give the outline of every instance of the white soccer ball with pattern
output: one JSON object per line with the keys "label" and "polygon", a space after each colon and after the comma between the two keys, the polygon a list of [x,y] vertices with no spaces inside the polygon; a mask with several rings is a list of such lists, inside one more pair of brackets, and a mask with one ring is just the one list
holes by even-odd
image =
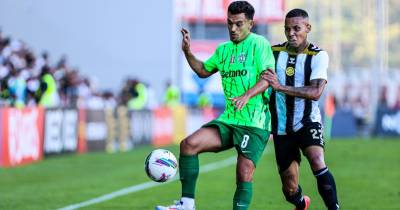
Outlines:
{"label": "white soccer ball with pattern", "polygon": [[171,152],[167,150],[163,149],[157,149],[153,151],[152,151],[147,157],[145,161],[145,170],[149,178],[157,182],[165,182],[173,178],[175,175],[177,171],[178,167],[178,163],[176,158],[174,154]]}

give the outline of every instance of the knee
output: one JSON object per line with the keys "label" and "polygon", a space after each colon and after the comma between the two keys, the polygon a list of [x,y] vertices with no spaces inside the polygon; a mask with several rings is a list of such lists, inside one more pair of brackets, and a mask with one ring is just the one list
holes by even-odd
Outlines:
{"label": "knee", "polygon": [[253,176],[255,168],[253,164],[249,159],[248,161],[244,161],[239,163],[238,178],[237,182],[252,182],[253,180]]}
{"label": "knee", "polygon": [[325,164],[324,160],[323,155],[319,154],[313,154],[315,155],[310,155],[309,160],[310,165],[313,170],[313,171],[318,170],[322,168],[326,167]]}
{"label": "knee", "polygon": [[196,140],[197,139],[189,138],[185,138],[180,144],[180,150],[182,154],[189,155],[194,155],[198,153],[198,144]]}

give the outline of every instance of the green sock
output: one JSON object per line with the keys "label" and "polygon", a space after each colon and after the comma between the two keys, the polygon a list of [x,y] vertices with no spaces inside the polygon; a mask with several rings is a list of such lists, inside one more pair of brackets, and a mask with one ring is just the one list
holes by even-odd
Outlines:
{"label": "green sock", "polygon": [[182,186],[182,197],[194,198],[195,194],[196,181],[199,173],[199,162],[198,155],[189,156],[185,155],[180,155],[179,162],[179,167],[180,179]]}
{"label": "green sock", "polygon": [[249,207],[252,196],[252,182],[238,182],[237,185],[236,190],[233,201],[233,210],[247,210]]}

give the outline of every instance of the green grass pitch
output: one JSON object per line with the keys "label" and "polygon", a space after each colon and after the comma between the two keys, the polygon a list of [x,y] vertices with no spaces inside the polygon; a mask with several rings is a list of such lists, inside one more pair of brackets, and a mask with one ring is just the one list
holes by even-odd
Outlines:
{"label": "green grass pitch", "polygon": [[[93,153],[81,155],[65,155],[48,158],[39,163],[15,168],[0,169],[0,209],[57,209],[73,204],[83,202],[120,189],[150,181],[146,176],[143,167],[145,157],[153,148],[148,145],[125,153],[108,154],[104,153]],[[365,140],[355,139],[349,140],[330,140],[326,146],[326,161],[336,180],[341,208],[345,210],[368,209],[374,210],[389,209],[400,209],[400,139],[375,139]],[[198,210],[227,210],[232,208],[232,199],[235,187],[235,166],[231,165],[209,172],[200,174],[197,185],[196,206]],[[254,178],[254,189],[251,210],[270,210],[293,209],[291,205],[286,202],[281,192],[280,180],[278,175],[273,152],[273,142],[267,145],[267,151],[260,162]],[[84,207],[81,209],[117,209],[146,210],[154,209],[156,204],[171,204],[174,199],[178,199],[180,194],[180,183],[175,181]],[[311,203],[310,210],[325,209],[322,201],[317,191],[316,183],[308,164],[303,157],[300,180],[304,192],[311,197]],[[235,155],[235,151],[232,150],[216,154],[208,153],[200,155],[200,164],[203,165],[225,159]],[[178,155],[178,146],[166,147]]]}

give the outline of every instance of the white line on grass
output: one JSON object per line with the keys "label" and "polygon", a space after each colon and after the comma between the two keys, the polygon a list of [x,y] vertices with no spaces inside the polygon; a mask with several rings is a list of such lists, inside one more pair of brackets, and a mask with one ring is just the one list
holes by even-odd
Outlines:
{"label": "white line on grass", "polygon": [[[135,185],[112,192],[86,201],[74,204],[58,209],[59,210],[72,210],[99,203],[121,196],[131,193],[137,192],[146,189],[152,188],[160,185],[162,183],[152,182],[147,182],[137,185]],[[237,156],[233,156],[224,160],[208,164],[205,165],[200,167],[200,173],[205,173],[218,169],[229,166],[235,163],[236,163]],[[168,182],[168,183],[173,182],[178,180],[179,175],[177,175],[174,179]]]}

